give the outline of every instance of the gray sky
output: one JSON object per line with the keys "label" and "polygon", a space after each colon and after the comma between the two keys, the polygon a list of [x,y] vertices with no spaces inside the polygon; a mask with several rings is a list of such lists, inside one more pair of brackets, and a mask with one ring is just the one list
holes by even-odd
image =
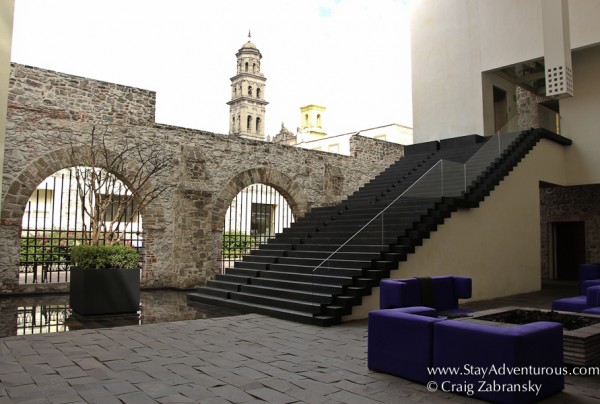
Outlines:
{"label": "gray sky", "polygon": [[293,131],[300,123],[299,107],[309,104],[325,105],[324,125],[328,133],[337,134],[392,123],[412,126],[411,88],[410,77],[409,0],[70,0],[16,0],[12,52],[13,62],[150,90],[157,92],[156,122],[227,134],[229,117],[230,79],[236,72],[236,51],[247,41],[248,30],[252,31],[252,40],[263,55],[261,68],[267,79],[265,97],[269,103],[266,114],[266,135],[275,135],[283,123]]}

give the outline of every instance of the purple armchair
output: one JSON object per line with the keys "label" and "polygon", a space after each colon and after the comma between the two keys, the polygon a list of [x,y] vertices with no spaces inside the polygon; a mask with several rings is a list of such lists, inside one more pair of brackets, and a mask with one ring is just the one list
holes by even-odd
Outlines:
{"label": "purple armchair", "polygon": [[552,304],[552,310],[575,312],[583,312],[587,313],[600,314],[600,280],[590,280],[582,282],[583,295],[559,299],[555,300]]}
{"label": "purple armchair", "polygon": [[458,299],[463,298],[463,299],[472,297],[472,282],[471,278],[455,276],[439,276],[428,278],[411,278],[388,280],[382,280],[380,283],[380,309],[388,309],[415,306],[424,306],[434,308],[442,315],[450,316],[468,313],[474,310],[460,309],[458,305]]}
{"label": "purple armchair", "polygon": [[433,334],[433,324],[444,320],[437,318],[436,310],[426,307],[416,306],[403,308],[371,311],[368,317],[368,365],[369,369],[394,375],[418,382],[425,383],[432,379],[427,372],[427,368],[432,366]]}

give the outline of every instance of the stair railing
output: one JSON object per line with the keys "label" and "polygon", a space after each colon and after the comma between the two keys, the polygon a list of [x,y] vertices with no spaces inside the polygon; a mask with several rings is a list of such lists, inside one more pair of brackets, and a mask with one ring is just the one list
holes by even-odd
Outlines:
{"label": "stair railing", "polygon": [[382,248],[389,243],[385,243],[386,225],[392,230],[394,223],[386,224],[385,219],[385,213],[401,201],[421,201],[425,204],[436,201],[443,197],[464,197],[468,189],[478,178],[495,160],[500,158],[507,149],[523,132],[506,134],[498,134],[490,137],[469,159],[466,163],[460,163],[444,159],[440,160],[430,168],[403,192],[363,225],[341,245],[318,264],[312,271],[314,273],[325,265],[337,254],[353,240],[381,218],[380,244]]}

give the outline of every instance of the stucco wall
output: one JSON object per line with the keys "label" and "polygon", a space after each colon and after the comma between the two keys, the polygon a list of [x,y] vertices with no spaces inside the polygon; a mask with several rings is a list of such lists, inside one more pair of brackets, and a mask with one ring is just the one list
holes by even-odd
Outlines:
{"label": "stucco wall", "polygon": [[[235,195],[248,185],[258,182],[273,186],[286,197],[295,214],[301,218],[311,207],[337,203],[403,155],[403,147],[360,137],[352,141],[354,156],[344,156],[195,130],[161,125],[148,125],[153,114],[147,107],[152,105],[153,93],[83,78],[69,79],[69,75],[16,65],[11,80],[12,97],[9,104],[2,198],[4,202],[0,222],[0,282],[3,292],[18,292],[66,290],[68,284],[42,285],[18,285],[19,233],[24,208],[30,195],[45,178],[68,165],[69,136],[87,140],[94,129],[106,132],[108,148],[117,152],[126,138],[134,138],[161,147],[165,155],[174,157],[174,166],[154,181],[173,185],[172,192],[163,195],[143,211],[147,256],[142,287],[194,287],[202,284],[219,270],[217,260],[226,209]],[[92,88],[96,90],[77,92],[82,102],[70,102],[69,92],[54,88],[54,84],[64,85],[66,80],[81,88]],[[126,98],[133,93],[133,103],[113,103],[113,98]],[[114,124],[115,120],[121,118],[140,125]],[[13,89],[24,89],[23,94],[15,94]],[[106,120],[103,111],[113,111]]]}
{"label": "stucco wall", "polygon": [[573,140],[573,147],[569,149],[566,155],[567,163],[567,180],[569,185],[600,183],[600,73],[600,45],[572,53],[573,65],[575,97],[560,100],[561,130],[563,135]]}
{"label": "stucco wall", "polygon": [[[564,147],[543,139],[476,209],[458,210],[442,225],[404,262],[400,263],[398,270],[392,272],[391,279],[418,276],[457,275],[471,277],[473,281],[473,300],[481,300],[538,290],[541,285],[539,180],[564,185]],[[350,318],[366,318],[368,311],[379,308],[379,288],[373,288],[373,295],[363,298],[364,304],[355,310]]]}
{"label": "stucco wall", "polygon": [[[416,143],[474,133],[492,134],[493,114],[489,89],[484,80],[482,86],[482,73],[538,58],[544,57],[541,0],[506,0],[500,1],[478,0],[422,0],[417,3],[411,19],[411,33],[413,84],[413,115],[414,137]],[[596,0],[569,0],[570,37],[572,49],[582,49],[600,44],[600,8]],[[575,99],[581,99],[577,88],[590,91],[587,86],[598,87],[599,78],[590,74],[584,77],[581,71],[587,69],[575,65],[585,62],[581,57],[573,63],[573,69],[581,70],[575,81]],[[580,116],[569,123],[573,128],[598,123],[594,115]],[[561,101],[561,114],[564,125],[571,117],[563,113],[563,103],[568,104],[566,99]]]}
{"label": "stucco wall", "polygon": [[411,20],[411,47],[414,143],[419,143],[476,133],[483,134],[483,113],[477,2],[473,0],[427,0],[416,3]]}

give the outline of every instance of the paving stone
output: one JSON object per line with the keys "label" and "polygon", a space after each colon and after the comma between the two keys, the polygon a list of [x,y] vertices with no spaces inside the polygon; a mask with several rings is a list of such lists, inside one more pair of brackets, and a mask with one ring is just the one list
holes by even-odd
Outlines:
{"label": "paving stone", "polygon": [[118,399],[123,403],[128,404],[141,404],[156,403],[159,402],[153,399],[143,392],[138,391],[136,392],[132,392],[118,395]]}
{"label": "paving stone", "polygon": [[246,402],[252,400],[252,396],[251,396],[242,390],[234,386],[228,385],[218,386],[209,388],[209,390],[216,394],[218,396],[228,401],[237,403]]}
{"label": "paving stone", "polygon": [[0,382],[7,387],[12,386],[16,386],[29,385],[33,383],[31,376],[27,373],[23,371],[11,373],[0,375]]}
{"label": "paving stone", "polygon": [[107,390],[116,395],[139,391],[139,389],[128,381],[121,381],[117,382],[104,383],[104,386]]}
{"label": "paving stone", "polygon": [[171,395],[164,397],[162,397],[156,400],[160,403],[194,403],[194,400],[191,399],[181,394],[177,394],[175,395]]}
{"label": "paving stone", "polygon": [[297,399],[269,388],[264,387],[262,388],[249,390],[245,390],[247,393],[259,399],[272,404],[283,404],[295,402],[297,401]]}
{"label": "paving stone", "polygon": [[122,401],[117,398],[111,393],[104,389],[93,389],[79,392],[79,395],[84,399],[86,403],[97,404],[122,404]]}
{"label": "paving stone", "polygon": [[291,382],[295,385],[304,389],[309,390],[316,393],[324,395],[328,395],[340,390],[336,386],[307,379],[302,379]]}
{"label": "paving stone", "polygon": [[68,379],[83,377],[89,376],[88,375],[88,374],[78,366],[74,365],[70,366],[60,367],[56,369],[57,371],[63,378]]}

